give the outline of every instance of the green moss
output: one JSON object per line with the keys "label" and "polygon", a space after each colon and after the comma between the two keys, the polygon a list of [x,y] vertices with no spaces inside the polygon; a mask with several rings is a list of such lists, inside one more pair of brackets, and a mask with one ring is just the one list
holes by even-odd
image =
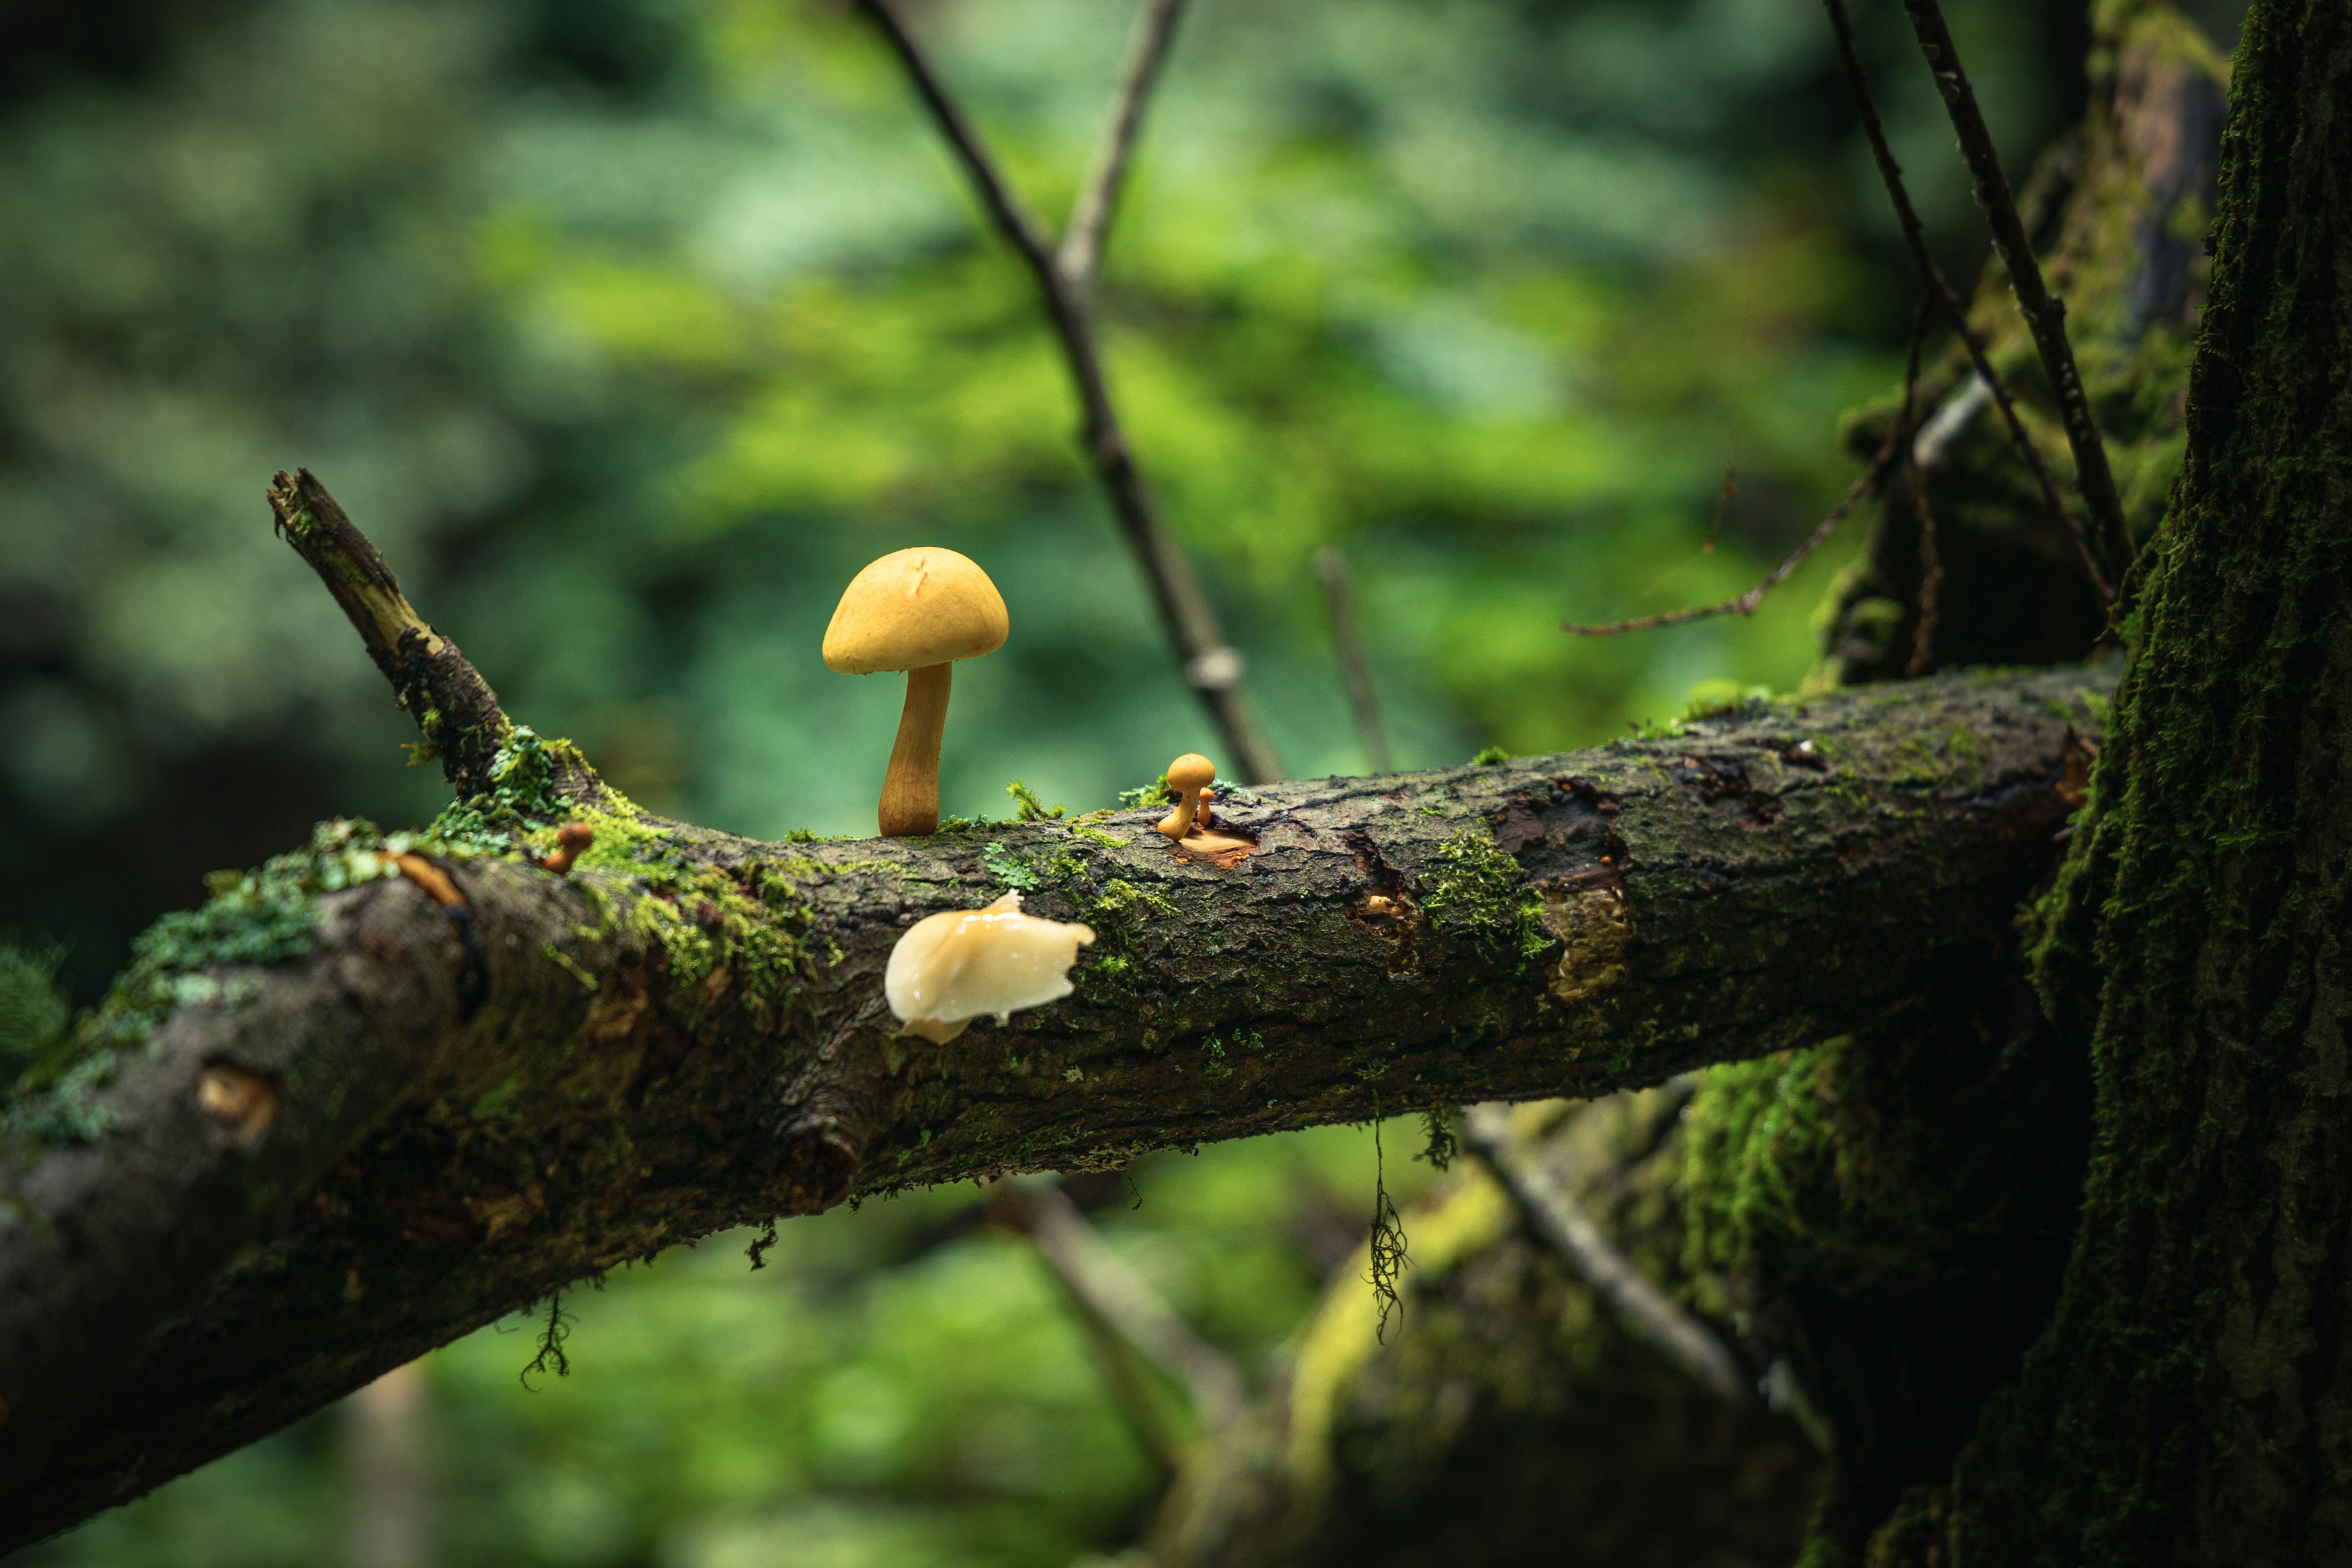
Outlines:
{"label": "green moss", "polygon": [[336,819],[317,826],[310,845],[249,871],[217,871],[205,879],[211,897],[196,910],[169,913],[132,942],[132,959],[100,1005],[23,1072],[9,1113],[11,1124],[47,1138],[95,1136],[101,1130],[81,1104],[89,1092],[110,1078],[115,1053],[139,1046],[174,1006],[234,1005],[239,989],[203,972],[217,964],[270,964],[300,956],[314,945],[318,896],[398,874],[390,857],[413,849],[448,853],[453,847],[427,835],[384,835],[366,821]]}
{"label": "green moss", "polygon": [[1040,879],[1039,873],[1031,863],[1007,850],[1002,844],[992,843],[987,846],[982,857],[982,866],[993,876],[1007,886],[1023,891],[1034,890]]}
{"label": "green moss", "polygon": [[1106,882],[1091,907],[1091,914],[1097,920],[1117,924],[1137,917],[1144,910],[1172,916],[1176,911],[1173,902],[1159,892],[1139,888],[1126,879],[1114,878]]}
{"label": "green moss", "polygon": [[1172,804],[1174,797],[1169,788],[1166,775],[1165,772],[1150,784],[1118,792],[1118,799],[1121,808],[1135,809],[1165,804]]}
{"label": "green moss", "polygon": [[1475,767],[1498,765],[1511,761],[1511,753],[1505,748],[1499,745],[1489,745],[1477,752],[1470,761],[1469,765]]}
{"label": "green moss", "polygon": [[1028,823],[1061,819],[1065,814],[1065,807],[1058,805],[1047,807],[1024,781],[1014,779],[1006,784],[1006,792],[1015,802],[1015,822]]}
{"label": "green moss", "polygon": [[1439,930],[1464,936],[1489,956],[1517,957],[1523,963],[1548,952],[1555,941],[1543,923],[1543,900],[1528,883],[1517,863],[1502,851],[1483,827],[1465,826],[1449,835],[1436,848],[1437,869],[1425,877],[1420,901]]}
{"label": "green moss", "polygon": [[1769,704],[1772,696],[1769,689],[1727,679],[1715,679],[1699,683],[1690,690],[1682,718],[1685,721],[1696,721],[1745,712]]}
{"label": "green moss", "polygon": [[62,1040],[70,1019],[70,1005],[54,980],[64,952],[53,946],[32,948],[0,942],[0,1101],[5,1101],[20,1075],[50,1054]]}
{"label": "green moss", "polygon": [[[432,836],[478,853],[511,853],[518,837],[569,820],[593,820],[557,792],[557,781],[567,773],[584,773],[587,767],[577,748],[568,741],[544,739],[527,727],[517,727],[498,749],[489,770],[491,790],[454,802],[443,810],[428,831]],[[606,792],[619,812],[635,820],[637,809],[608,786]]]}
{"label": "green moss", "polygon": [[[1688,1229],[1687,1259],[1694,1273],[1752,1279],[1803,1238],[1827,1176],[1833,1189],[1841,1152],[1825,1110],[1824,1079],[1833,1075],[1837,1042],[1823,1047],[1717,1067],[1709,1070],[1685,1120],[1684,1184]],[[1719,1301],[1707,1304],[1718,1311],[1736,1304]]]}

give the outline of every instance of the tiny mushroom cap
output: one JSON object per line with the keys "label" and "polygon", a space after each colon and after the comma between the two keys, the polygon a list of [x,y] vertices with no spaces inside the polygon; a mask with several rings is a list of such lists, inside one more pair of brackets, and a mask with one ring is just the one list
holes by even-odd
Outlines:
{"label": "tiny mushroom cap", "polygon": [[940,547],[919,547],[894,552],[869,563],[848,584],[826,630],[821,653],[826,665],[838,672],[859,674],[910,670],[985,655],[1001,647],[1008,636],[1009,619],[1004,601],[984,571],[963,554]]}
{"label": "tiny mushroom cap", "polygon": [[893,552],[867,564],[846,587],[824,636],[822,651],[826,665],[843,673],[907,672],[907,686],[898,731],[885,773],[877,812],[878,827],[885,837],[919,837],[938,830],[938,767],[951,684],[951,661],[990,654],[1004,642],[1010,626],[1005,603],[983,570],[956,551],[921,546]]}
{"label": "tiny mushroom cap", "polygon": [[1171,763],[1166,774],[1168,787],[1179,795],[1177,808],[1157,825],[1159,831],[1171,838],[1181,838],[1192,828],[1197,815],[1201,815],[1201,793],[1213,784],[1217,773],[1214,763],[1200,753],[1185,753]]}
{"label": "tiny mushroom cap", "polygon": [[906,1026],[900,1031],[943,1044],[960,1035],[975,1016],[991,1014],[1002,1024],[1011,1013],[1061,999],[1075,989],[1067,975],[1079,947],[1094,942],[1095,931],[1084,923],[1066,923],[1021,913],[1021,894],[1013,891],[984,909],[938,913],[919,921],[899,939],[887,964],[884,993],[893,1012]]}

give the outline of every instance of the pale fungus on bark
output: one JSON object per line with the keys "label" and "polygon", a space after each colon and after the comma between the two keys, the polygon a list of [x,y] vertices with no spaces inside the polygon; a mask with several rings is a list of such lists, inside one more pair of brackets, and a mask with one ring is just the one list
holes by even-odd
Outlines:
{"label": "pale fungus on bark", "polygon": [[1004,642],[1010,624],[1004,602],[984,570],[957,552],[937,547],[919,547],[892,552],[868,564],[847,585],[824,637],[823,656],[827,667],[843,673],[906,672],[908,682],[901,719],[884,782],[877,813],[883,837],[918,837],[934,833],[939,823],[938,765],[950,689],[951,662],[992,653]]}
{"label": "pale fungus on bark", "polygon": [[1208,758],[1198,753],[1186,753],[1171,762],[1166,775],[1168,788],[1179,795],[1176,809],[1156,825],[1160,832],[1171,838],[1181,840],[1198,825],[1205,827],[1211,821],[1204,795],[1216,777],[1216,765]]}
{"label": "pale fungus on bark", "polygon": [[1001,1025],[1012,1013],[1060,999],[1075,989],[1067,974],[1079,947],[1092,943],[1096,933],[1087,924],[1059,922],[1021,912],[1021,894],[1013,891],[983,909],[943,912],[926,918],[908,930],[895,945],[885,973],[885,995],[904,1033],[944,1044],[959,1036],[975,1017],[992,1014]]}
{"label": "pale fungus on bark", "polygon": [[218,1063],[205,1067],[197,1083],[198,1106],[229,1132],[240,1145],[249,1150],[258,1145],[275,1118],[278,1104],[278,1094],[266,1079],[233,1066]]}

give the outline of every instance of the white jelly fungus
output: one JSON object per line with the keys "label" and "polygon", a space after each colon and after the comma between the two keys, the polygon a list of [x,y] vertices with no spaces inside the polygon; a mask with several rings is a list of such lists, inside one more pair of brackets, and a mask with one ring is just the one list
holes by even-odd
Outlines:
{"label": "white jelly fungus", "polygon": [[974,1017],[991,1014],[1002,1024],[1011,1013],[1068,996],[1075,988],[1067,974],[1080,947],[1095,941],[1095,931],[1086,924],[1060,922],[1021,913],[1021,894],[1013,891],[983,909],[940,913],[920,921],[899,939],[887,965],[884,992],[905,1033],[943,1044],[960,1035]]}

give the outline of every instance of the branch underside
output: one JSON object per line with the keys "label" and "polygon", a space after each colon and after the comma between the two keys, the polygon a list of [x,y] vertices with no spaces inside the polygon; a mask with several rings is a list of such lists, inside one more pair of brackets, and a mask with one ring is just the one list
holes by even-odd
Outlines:
{"label": "branch underside", "polygon": [[[2069,728],[2087,732],[2113,675],[2085,668],[1995,678],[1971,674],[1749,709],[1654,739],[1496,766],[1289,784],[1220,800],[1221,823],[1257,847],[1230,867],[1181,856],[1139,811],[904,840],[762,844],[644,816],[599,791],[595,843],[569,879],[536,868],[522,839],[510,853],[439,858],[466,907],[446,911],[404,877],[317,894],[311,951],[284,963],[208,969],[91,1096],[95,1141],[0,1148],[0,1551],[40,1538],[290,1422],[409,1359],[583,1277],[727,1227],[906,1187],[1025,1170],[1100,1166],[1167,1147],[1478,1100],[1594,1095],[1850,1032],[1975,973],[2053,860]],[[1011,884],[1037,913],[1095,926],[1071,997],[937,1046],[892,1035],[879,976],[899,932],[927,913],[988,903]],[[267,1085],[274,1114],[257,1126],[203,1085],[217,1072]]]}

